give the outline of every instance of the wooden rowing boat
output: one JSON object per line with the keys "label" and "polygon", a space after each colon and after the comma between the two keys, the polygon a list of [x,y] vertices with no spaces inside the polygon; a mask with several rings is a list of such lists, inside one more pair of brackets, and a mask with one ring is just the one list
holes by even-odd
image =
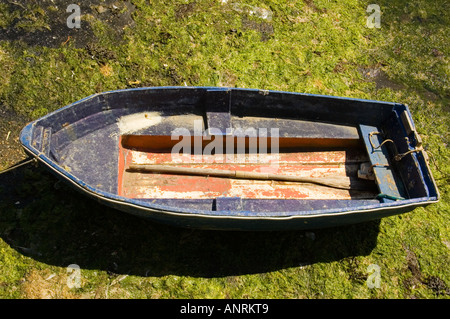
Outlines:
{"label": "wooden rowing boat", "polygon": [[21,132],[20,140],[25,150],[58,176],[84,193],[120,210],[143,217],[179,226],[211,229],[274,230],[315,228],[362,222],[402,213],[438,201],[438,191],[427,163],[427,157],[407,106],[395,103],[306,94],[248,89],[204,87],[158,87],[121,90],[96,94],[69,105],[28,124]]}

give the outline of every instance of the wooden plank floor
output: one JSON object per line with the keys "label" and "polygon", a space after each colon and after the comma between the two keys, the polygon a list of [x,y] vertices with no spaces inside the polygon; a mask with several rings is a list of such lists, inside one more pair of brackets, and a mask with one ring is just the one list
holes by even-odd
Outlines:
{"label": "wooden plank floor", "polygon": [[236,197],[256,199],[344,199],[373,198],[376,194],[370,191],[358,191],[338,189],[311,184],[291,182],[235,179],[199,176],[190,176],[126,171],[130,164],[167,164],[182,167],[252,171],[307,177],[342,177],[355,176],[360,163],[369,160],[363,150],[356,149],[337,151],[298,151],[280,152],[278,156],[269,154],[260,158],[256,156],[249,158],[249,154],[238,156],[229,156],[225,158],[223,154],[211,155],[189,155],[174,160],[171,153],[163,152],[146,152],[124,148],[120,144],[118,194],[127,198],[180,199],[208,199],[220,197]]}

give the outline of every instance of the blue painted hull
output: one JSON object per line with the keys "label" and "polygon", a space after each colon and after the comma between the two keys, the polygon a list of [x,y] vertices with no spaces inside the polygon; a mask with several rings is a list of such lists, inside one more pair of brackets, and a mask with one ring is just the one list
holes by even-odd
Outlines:
{"label": "blue painted hull", "polygon": [[[296,93],[239,89],[199,87],[156,87],[113,91],[93,95],[49,114],[27,125],[21,132],[20,140],[26,152],[37,158],[46,168],[84,194],[118,210],[152,220],[182,227],[229,230],[281,230],[322,228],[363,222],[403,213],[438,201],[439,195],[426,161],[426,153],[420,147],[420,141],[413,124],[408,108],[403,104]],[[120,134],[120,118],[140,112],[162,112],[169,116],[188,113],[197,114],[205,111],[205,101],[217,107],[209,114],[226,114],[220,117],[211,117],[211,124],[227,125],[231,115],[241,118],[247,116],[262,116],[267,119],[284,118],[326,123],[334,123],[358,127],[376,175],[379,196],[365,200],[302,199],[261,199],[235,198],[204,200],[151,199],[125,197],[120,192],[118,165]],[[386,139],[394,141],[396,148],[389,148],[387,144],[375,149],[373,143],[381,144],[371,134],[373,129],[382,131]],[[386,166],[379,165],[379,160],[386,160]],[[216,110],[225,105],[226,112]]]}

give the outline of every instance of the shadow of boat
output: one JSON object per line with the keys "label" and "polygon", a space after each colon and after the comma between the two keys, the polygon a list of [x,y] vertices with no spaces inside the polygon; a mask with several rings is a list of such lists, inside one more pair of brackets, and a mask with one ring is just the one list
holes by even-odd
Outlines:
{"label": "shadow of boat", "polygon": [[0,237],[20,253],[40,262],[62,267],[77,263],[82,269],[96,269],[118,274],[125,274],[141,276],[156,276],[175,275],[199,277],[217,277],[261,273],[324,262],[331,262],[353,257],[368,255],[376,245],[379,228],[379,220],[347,226],[305,231],[265,231],[251,232],[184,229],[157,223],[128,215],[107,207],[74,191],[42,168],[28,165],[0,175]]}

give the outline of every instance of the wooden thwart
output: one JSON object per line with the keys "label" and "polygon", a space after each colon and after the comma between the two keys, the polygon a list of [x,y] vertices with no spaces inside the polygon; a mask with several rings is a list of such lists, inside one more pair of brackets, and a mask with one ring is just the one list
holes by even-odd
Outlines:
{"label": "wooden thwart", "polygon": [[169,165],[145,164],[130,164],[128,170],[131,171],[147,172],[169,174],[187,175],[206,176],[227,178],[257,180],[268,180],[294,182],[317,184],[328,187],[351,190],[367,188],[367,183],[359,181],[352,181],[347,177],[332,177],[320,178],[304,177],[267,173],[232,170],[210,169],[186,167],[177,167]]}
{"label": "wooden thwart", "polygon": [[253,147],[258,149],[265,144],[267,152],[289,149],[308,148],[315,149],[322,148],[355,148],[359,146],[361,141],[358,136],[337,138],[309,137],[282,137],[276,138],[255,136],[255,137],[244,136],[240,137],[236,136],[214,135],[208,136],[199,136],[175,137],[164,135],[121,135],[121,143],[123,148],[141,150],[156,150],[168,152],[183,139],[188,139],[188,145],[194,146],[197,145],[203,149],[214,140],[216,145],[221,145],[222,148],[215,147],[215,152],[225,152],[229,149],[235,150],[240,147],[244,151],[248,152],[249,148],[253,145]]}

